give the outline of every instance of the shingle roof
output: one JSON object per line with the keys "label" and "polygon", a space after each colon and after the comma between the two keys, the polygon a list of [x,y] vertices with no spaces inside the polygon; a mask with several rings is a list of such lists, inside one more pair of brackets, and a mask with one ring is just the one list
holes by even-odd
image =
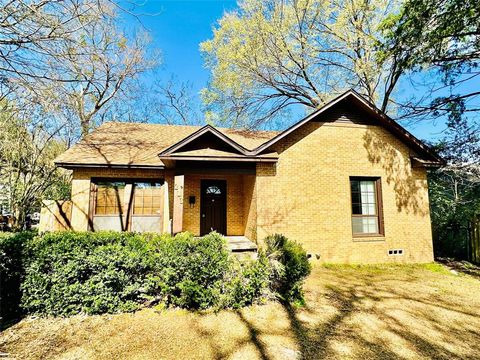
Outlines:
{"label": "shingle roof", "polygon": [[[164,165],[157,154],[195,132],[199,130],[201,126],[166,125],[138,123],[116,122],[106,122],[71,148],[55,159],[55,163],[62,166],[75,165],[87,166],[91,165],[102,166],[106,165],[115,166],[135,166],[156,167]],[[222,128],[215,128],[248,150],[252,150],[262,144],[276,136],[279,132],[267,131],[256,131]]]}
{"label": "shingle roof", "polygon": [[[218,160],[239,158],[248,161],[261,161],[262,156],[264,161],[276,161],[278,154],[272,152],[272,145],[308,122],[317,119],[320,115],[341,102],[348,102],[352,105],[366,111],[375,119],[377,124],[384,127],[417,152],[420,157],[428,161],[431,166],[443,164],[445,162],[427,146],[353,90],[349,90],[282,132],[266,131],[253,131],[223,128],[214,128],[208,125],[203,127],[198,126],[164,125],[153,124],[113,122],[105,123],[55,160],[56,164],[64,167],[87,166],[109,166],[164,167],[163,159],[174,159],[176,154],[176,159],[209,158],[214,158]],[[195,141],[208,133],[228,145],[234,152],[225,151],[225,149],[209,149],[207,145],[199,149],[186,149],[185,144]]]}

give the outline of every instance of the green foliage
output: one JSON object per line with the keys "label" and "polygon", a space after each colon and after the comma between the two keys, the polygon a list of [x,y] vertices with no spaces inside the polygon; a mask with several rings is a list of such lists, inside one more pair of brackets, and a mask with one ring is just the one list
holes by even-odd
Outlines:
{"label": "green foliage", "polygon": [[21,315],[21,310],[19,306],[21,295],[20,286],[24,273],[24,259],[23,255],[25,246],[29,240],[33,239],[34,233],[30,232],[14,233],[8,233],[0,232],[0,325],[16,318]]}
{"label": "green foliage", "polygon": [[251,304],[266,297],[269,283],[269,264],[265,257],[249,262],[241,262],[230,256],[225,239],[215,232],[198,239],[185,232],[174,237],[167,235],[105,232],[58,232],[36,237],[28,243],[27,250],[30,261],[26,264],[25,277],[21,287],[23,291],[22,305],[27,313],[58,315],[111,313],[136,310],[146,301],[153,300],[166,305],[190,309],[223,308],[236,308]]}
{"label": "green foliage", "polygon": [[[173,237],[169,235],[129,233],[123,232],[55,232],[38,235],[32,233],[0,234],[0,271],[2,310],[11,318],[22,313],[44,315],[65,316],[81,313],[90,314],[113,313],[136,310],[147,302],[151,304],[160,303],[162,308],[177,307],[189,309],[226,308],[239,308],[268,299],[275,291],[279,297],[288,301],[302,299],[301,285],[310,268],[305,252],[299,245],[279,235],[266,239],[269,246],[266,253],[260,252],[257,259],[242,261],[231,255],[222,236],[215,232],[199,238],[187,233],[182,233]],[[21,310],[18,306],[21,297]]]}
{"label": "green foliage", "polygon": [[237,260],[232,262],[232,267],[228,277],[225,279],[224,290],[224,296],[221,303],[223,307],[232,308],[239,308],[250,305],[256,301],[262,301],[267,299],[270,294],[269,288],[270,284],[271,268],[270,264],[266,256],[260,253],[257,260],[251,261],[241,262]]}
{"label": "green foliage", "polygon": [[201,94],[210,119],[256,127],[272,119],[285,122],[285,108],[293,104],[306,106],[308,112],[315,109],[335,95],[353,86],[371,100],[386,108],[387,100],[398,79],[395,67],[390,57],[377,58],[378,44],[382,39],[378,26],[386,15],[395,10],[399,1],[372,0],[368,1],[359,0],[331,2],[326,0],[300,1],[243,0],[235,11],[225,12],[214,30],[212,38],[200,44],[206,67],[210,69],[212,77],[208,88],[202,90]]}
{"label": "green foliage", "polygon": [[[442,81],[445,86],[439,87],[428,96],[424,95],[423,99],[431,99],[430,104],[421,102],[414,105],[417,115],[428,114],[437,117],[446,116],[448,129],[452,130],[459,141],[454,142],[456,154],[469,162],[480,160],[479,137],[480,124],[478,120],[478,107],[473,100],[478,94],[478,81],[480,61],[480,8],[477,1],[451,0],[406,0],[398,15],[388,16],[381,26],[385,38],[380,47],[380,60],[384,57],[392,57],[396,59],[396,66],[404,71],[423,71],[427,69],[433,75],[437,70],[442,76]],[[473,145],[470,150],[465,151],[469,144]]]}
{"label": "green foliage", "polygon": [[156,242],[157,248],[156,269],[165,287],[164,296],[167,304],[192,309],[204,309],[216,305],[219,300],[222,283],[230,265],[229,253],[224,238],[215,232],[200,238],[195,238],[189,234],[178,234],[175,238],[164,238]]}
{"label": "green foliage", "polygon": [[265,240],[267,246],[266,250],[266,254],[272,263],[272,289],[276,292],[284,299],[288,301],[303,301],[303,294],[302,290],[303,280],[311,273],[311,265],[308,260],[307,254],[301,245],[288,239],[284,236],[279,234],[268,236]]}
{"label": "green foliage", "polygon": [[15,222],[13,228],[22,229],[27,214],[40,209],[41,201],[46,196],[56,199],[68,198],[70,176],[66,171],[57,169],[52,160],[66,150],[65,143],[53,137],[42,127],[31,124],[31,119],[20,117],[15,105],[2,101],[0,107],[0,198],[8,199],[7,203],[9,206],[8,211],[13,213]]}
{"label": "green foliage", "polygon": [[429,194],[430,202],[435,255],[459,258],[464,259],[468,259],[468,255],[469,227],[474,215],[480,213],[480,184],[473,173],[469,172],[467,167],[456,168],[452,166],[429,173]]}
{"label": "green foliage", "polygon": [[474,59],[478,59],[478,27],[480,15],[480,9],[476,1],[452,0],[447,0],[440,2],[436,0],[409,0],[404,3],[399,14],[388,16],[382,25],[386,38],[386,43],[391,51],[404,56],[398,57],[405,62],[405,66],[411,69],[417,68],[425,64],[434,64],[439,65],[446,71],[455,71],[462,67],[476,67]]}
{"label": "green foliage", "polygon": [[154,247],[140,235],[136,234],[107,232],[91,233],[59,232],[50,233],[34,238],[30,245],[29,252],[32,260],[25,269],[25,279],[21,286],[23,291],[22,306],[29,313],[57,315],[68,315],[81,312],[89,314],[135,310],[146,296],[155,294],[159,286],[154,276]]}

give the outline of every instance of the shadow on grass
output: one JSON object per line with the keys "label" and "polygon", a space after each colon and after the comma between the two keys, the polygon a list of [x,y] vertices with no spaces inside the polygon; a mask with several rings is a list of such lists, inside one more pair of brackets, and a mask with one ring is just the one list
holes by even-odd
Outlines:
{"label": "shadow on grass", "polygon": [[[183,356],[218,359],[233,358],[284,359],[395,359],[418,358],[447,359],[477,359],[480,352],[480,301],[477,297],[480,283],[470,277],[456,277],[447,272],[441,273],[425,268],[398,268],[384,270],[359,268],[314,270],[305,287],[306,291],[307,306],[302,308],[287,304],[270,303],[265,306],[253,306],[234,311],[204,312],[186,312],[188,318],[167,316],[164,320],[159,316],[160,330],[179,337],[174,345],[166,342],[159,356],[170,356],[176,351]],[[155,336],[145,341],[143,331],[140,339],[128,338],[127,340],[149,349]],[[162,321],[172,322],[176,322],[173,327],[160,325]],[[124,326],[138,326],[138,319],[132,318],[134,322]],[[75,347],[79,338],[74,334]]]}
{"label": "shadow on grass", "polygon": [[[470,308],[453,294],[446,296],[435,292],[435,280],[437,276],[445,280],[445,285],[450,284],[451,275],[432,272],[435,276],[424,285],[424,276],[429,276],[429,270],[419,268],[411,273],[406,270],[398,276],[399,269],[374,273],[358,269],[325,271],[311,276],[323,276],[321,283],[307,285],[307,307],[299,308],[287,303],[282,304],[283,311],[278,312],[278,317],[285,320],[288,328],[280,328],[254,316],[246,309],[235,311],[235,316],[247,330],[246,334],[222,351],[214,342],[222,333],[208,332],[202,334],[209,343],[215,359],[228,358],[245,346],[254,346],[258,357],[263,360],[280,358],[295,359],[341,359],[345,357],[359,359],[400,359],[409,358],[456,359],[476,359],[480,349],[480,330],[476,324],[479,314],[474,308]],[[281,336],[287,337],[297,345],[296,349],[288,349]],[[455,291],[464,291],[460,287]],[[427,290],[424,286],[432,286]]]}
{"label": "shadow on grass", "polygon": [[[334,316],[325,323],[311,327],[304,325],[297,315],[298,309],[287,303],[283,305],[289,318],[292,330],[300,347],[302,359],[327,358],[333,358],[339,355],[330,347],[330,341],[340,337],[350,337],[355,340],[363,342],[361,348],[368,349],[368,358],[389,359],[397,359],[399,356],[381,344],[366,341],[361,338],[361,335],[352,333],[348,330],[344,323],[346,319],[359,310],[358,305],[360,299],[355,293],[354,289],[350,288],[347,292],[342,292],[331,290],[325,296],[329,298],[336,304],[337,312]],[[364,355],[358,354],[359,359]]]}
{"label": "shadow on grass", "polygon": [[[354,343],[354,358],[385,359],[394,359],[405,358],[397,350],[396,345],[387,342],[381,338],[381,333],[374,337],[375,341],[368,340],[362,333],[361,328],[357,328],[350,323],[351,318],[361,313],[372,314],[381,322],[381,330],[399,339],[398,346],[405,344],[420,357],[439,359],[476,359],[475,355],[451,351],[448,340],[443,343],[425,333],[421,333],[421,324],[426,323],[443,337],[453,339],[480,339],[480,330],[464,328],[458,329],[452,323],[446,322],[438,323],[439,319],[432,315],[432,311],[452,312],[454,319],[458,316],[478,318],[478,314],[473,311],[467,311],[456,304],[441,298],[432,299],[410,296],[379,282],[372,282],[369,276],[361,277],[357,274],[353,276],[336,275],[340,281],[333,286],[326,286],[326,293],[317,296],[326,297],[335,309],[335,314],[325,322],[318,322],[313,325],[301,320],[309,317],[312,311],[317,311],[321,309],[299,309],[287,304],[283,304],[301,353],[301,357],[305,359],[322,358],[342,358],[343,356],[333,345],[338,342],[350,344]],[[409,318],[419,323],[418,328],[411,328],[409,324],[391,315],[378,306],[387,301],[393,301],[398,302],[398,309],[394,308],[388,310],[397,310],[405,312]],[[401,307],[406,303],[413,303],[412,307]],[[472,342],[469,346],[478,347],[479,343]],[[366,302],[374,306],[365,307]]]}

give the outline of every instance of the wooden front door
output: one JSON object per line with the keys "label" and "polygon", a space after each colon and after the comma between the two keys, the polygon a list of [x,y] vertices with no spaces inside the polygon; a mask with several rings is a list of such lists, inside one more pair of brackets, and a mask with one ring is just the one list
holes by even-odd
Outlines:
{"label": "wooden front door", "polygon": [[207,234],[214,230],[221,234],[226,235],[226,180],[201,180],[201,211],[200,213],[201,235]]}

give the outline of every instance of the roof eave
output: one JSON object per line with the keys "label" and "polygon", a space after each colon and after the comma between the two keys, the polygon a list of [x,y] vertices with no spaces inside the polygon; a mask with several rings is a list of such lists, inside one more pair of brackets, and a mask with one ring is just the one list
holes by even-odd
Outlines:
{"label": "roof eave", "polygon": [[279,158],[275,157],[260,157],[244,156],[240,157],[222,156],[160,156],[160,160],[179,160],[202,161],[223,161],[246,162],[277,162]]}
{"label": "roof eave", "polygon": [[446,165],[446,160],[445,162],[442,158],[440,161],[431,161],[423,159],[418,157],[413,156],[409,159],[411,159],[412,167],[417,168],[422,168],[420,167],[426,168],[430,168],[434,169],[442,167]]}
{"label": "roof eave", "polygon": [[77,168],[103,168],[126,169],[144,169],[161,170],[165,169],[165,165],[156,165],[134,164],[113,164],[91,163],[77,163],[57,162],[53,163],[58,167],[64,168],[70,170]]}

